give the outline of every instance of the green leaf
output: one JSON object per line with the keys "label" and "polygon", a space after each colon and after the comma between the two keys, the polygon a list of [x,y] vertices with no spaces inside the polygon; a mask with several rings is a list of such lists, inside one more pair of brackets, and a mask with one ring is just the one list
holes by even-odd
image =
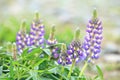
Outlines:
{"label": "green leaf", "polygon": [[95,76],[93,80],[97,80],[99,78],[98,74],[97,76]]}
{"label": "green leaf", "polygon": [[0,75],[2,75],[3,67],[4,66],[0,66]]}
{"label": "green leaf", "polygon": [[58,78],[52,74],[50,74],[55,80],[59,80],[59,78]]}
{"label": "green leaf", "polygon": [[98,65],[96,65],[97,70],[101,80],[104,80],[102,71]]}
{"label": "green leaf", "polygon": [[80,72],[79,68],[77,67],[75,67],[72,74],[74,76],[78,76]]}
{"label": "green leaf", "polygon": [[4,53],[0,53],[0,58],[8,58],[12,56],[9,54]]}
{"label": "green leaf", "polygon": [[10,78],[13,79],[15,78],[13,78],[14,76],[13,65],[12,58],[10,61]]}
{"label": "green leaf", "polygon": [[21,55],[23,57],[27,55],[28,53],[29,48],[28,48],[26,49],[25,49]]}
{"label": "green leaf", "polygon": [[54,80],[49,78],[44,77],[40,77],[40,80]]}
{"label": "green leaf", "polygon": [[38,80],[38,75],[37,77],[38,74],[39,73],[34,70],[38,70],[38,66],[37,66],[33,68],[35,69],[30,71],[30,75],[32,76],[33,80]]}
{"label": "green leaf", "polygon": [[44,61],[48,59],[41,58],[43,59],[39,59],[39,61],[33,65],[33,67],[37,66],[44,62]]}
{"label": "green leaf", "polygon": [[39,48],[39,47],[34,49],[29,53],[27,53],[29,54],[25,56],[28,58],[29,57],[35,58],[32,56],[34,56],[39,53],[40,55],[42,51],[43,50]]}
{"label": "green leaf", "polygon": [[51,56],[52,53],[51,53],[50,49],[43,49],[43,50],[47,55]]}
{"label": "green leaf", "polygon": [[77,80],[78,77],[76,76],[71,76],[71,80]]}
{"label": "green leaf", "polygon": [[55,74],[58,73],[58,68],[56,67],[51,69],[48,71]]}
{"label": "green leaf", "polygon": [[85,76],[83,75],[84,76],[80,76],[79,80],[87,80]]}

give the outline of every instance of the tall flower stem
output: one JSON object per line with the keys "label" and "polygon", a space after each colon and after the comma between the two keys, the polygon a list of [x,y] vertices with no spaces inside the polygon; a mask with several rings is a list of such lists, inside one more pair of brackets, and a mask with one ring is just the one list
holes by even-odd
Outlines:
{"label": "tall flower stem", "polygon": [[[63,74],[64,70],[64,66],[62,66],[61,73],[62,74]],[[61,76],[60,80],[62,80],[62,76]]]}
{"label": "tall flower stem", "polygon": [[79,80],[79,79],[83,74],[88,64],[88,62],[86,61],[82,69],[79,74],[78,80]]}
{"label": "tall flower stem", "polygon": [[75,59],[72,61],[72,65],[68,74],[67,76],[68,80],[70,77],[75,64]]}
{"label": "tall flower stem", "polygon": [[85,64],[82,69],[79,75],[80,76],[82,76],[84,71],[86,68],[88,64],[88,62],[85,62]]}
{"label": "tall flower stem", "polygon": [[13,43],[12,47],[12,51],[13,55],[12,55],[14,60],[18,59],[17,58],[16,47],[16,43]]}

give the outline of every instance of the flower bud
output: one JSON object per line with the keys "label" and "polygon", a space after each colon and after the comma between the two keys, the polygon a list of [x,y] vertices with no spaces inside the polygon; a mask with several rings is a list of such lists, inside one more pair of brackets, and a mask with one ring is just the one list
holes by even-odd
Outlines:
{"label": "flower bud", "polygon": [[61,49],[60,55],[58,60],[58,64],[64,65],[71,64],[72,63],[72,59],[71,58],[67,53],[67,51],[66,44],[62,44]]}
{"label": "flower bud", "polygon": [[53,25],[51,29],[50,36],[49,34],[49,39],[47,41],[48,46],[49,45],[53,45],[57,43],[57,40],[55,38],[55,26]]}

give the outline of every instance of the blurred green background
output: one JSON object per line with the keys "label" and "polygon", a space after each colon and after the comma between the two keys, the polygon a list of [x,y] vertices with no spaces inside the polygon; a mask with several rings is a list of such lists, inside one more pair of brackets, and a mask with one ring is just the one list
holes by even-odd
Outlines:
{"label": "blurred green background", "polygon": [[[105,80],[119,80],[120,76],[120,0],[0,0],[0,46],[4,45],[5,43],[9,41],[14,42],[15,40],[17,31],[18,31],[22,20],[25,19],[27,23],[26,28],[27,26],[27,31],[29,32],[30,25],[32,20],[34,16],[34,13],[37,9],[40,13],[40,16],[45,26],[45,32],[46,30],[45,38],[47,39],[49,34],[50,30],[49,30],[53,23],[56,27],[56,39],[60,42],[64,42],[68,44],[72,40],[74,33],[76,27],[80,27],[81,31],[81,40],[82,42],[85,34],[86,25],[88,21],[92,16],[92,12],[95,7],[97,9],[99,18],[102,20],[103,24],[103,37],[104,35],[102,46],[102,53],[99,60],[97,60],[95,64],[99,64],[102,68],[104,72],[104,74]],[[90,73],[89,70],[85,72],[90,76],[94,75],[94,73]]]}

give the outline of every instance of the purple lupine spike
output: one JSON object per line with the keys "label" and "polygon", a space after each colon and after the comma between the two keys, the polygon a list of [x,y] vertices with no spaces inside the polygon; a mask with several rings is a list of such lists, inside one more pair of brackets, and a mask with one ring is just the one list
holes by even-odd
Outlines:
{"label": "purple lupine spike", "polygon": [[75,38],[68,47],[67,54],[71,56],[71,59],[76,61],[77,62],[80,60],[84,60],[86,57],[86,55],[83,51],[80,40],[79,39],[80,31],[78,27],[75,34]]}
{"label": "purple lupine spike", "polygon": [[67,54],[67,52],[66,45],[64,44],[62,44],[60,55],[58,60],[58,64],[60,64],[64,66],[65,65],[71,64],[72,62],[71,56]]}
{"label": "purple lupine spike", "polygon": [[87,55],[83,52],[82,47],[80,43],[80,41],[74,41],[68,46],[72,46],[69,48],[68,47],[67,54],[70,55],[71,55],[71,59],[75,60],[77,62],[80,60],[85,60],[86,56]]}
{"label": "purple lupine spike", "polygon": [[26,41],[26,36],[25,32],[26,34],[25,27],[25,21],[23,21],[20,29],[17,34],[16,38],[16,42],[18,53],[19,54],[20,54],[24,51],[23,50],[26,46],[25,39]]}
{"label": "purple lupine spike", "polygon": [[60,64],[64,66],[65,65],[71,64],[72,63],[72,59],[68,57],[69,56],[65,53],[59,53],[61,54],[58,60],[58,64]]}
{"label": "purple lupine spike", "polygon": [[49,37],[49,38],[46,42],[47,45],[51,47],[52,55],[53,58],[57,59],[59,56],[59,51],[58,47],[52,45],[57,44],[57,40],[55,38],[55,26],[53,25],[51,29],[51,31]]}
{"label": "purple lupine spike", "polygon": [[101,51],[101,42],[103,37],[102,34],[103,29],[102,24],[102,22],[98,19],[96,15],[97,15],[96,12],[96,10],[94,10],[93,19],[89,20],[89,24],[88,22],[86,33],[87,31],[86,37],[85,35],[83,46],[84,50],[88,57],[91,57],[93,59],[98,59],[99,58],[99,54]]}
{"label": "purple lupine spike", "polygon": [[29,33],[30,41],[29,39],[30,43],[30,46],[34,46],[38,47],[39,46],[43,47],[44,45],[44,37],[45,31],[44,30],[44,26],[39,19],[39,15],[40,14],[36,13],[35,20],[34,19],[31,25],[30,34]]}

